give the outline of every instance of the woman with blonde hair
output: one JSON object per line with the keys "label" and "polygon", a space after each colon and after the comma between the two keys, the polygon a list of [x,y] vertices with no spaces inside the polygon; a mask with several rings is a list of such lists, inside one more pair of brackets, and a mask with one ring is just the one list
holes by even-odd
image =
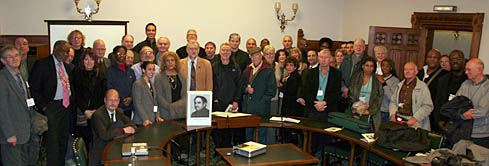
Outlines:
{"label": "woman with blonde hair", "polygon": [[155,84],[157,98],[156,99],[160,115],[163,119],[168,120],[182,118],[186,118],[186,98],[187,94],[186,89],[186,81],[184,76],[179,72],[180,64],[180,60],[178,56],[175,52],[168,51],[164,53],[161,57],[162,66],[161,67],[161,71],[155,78]]}
{"label": "woman with blonde hair", "polygon": [[290,55],[294,57],[299,61],[299,65],[297,69],[297,71],[300,73],[298,74],[302,74],[302,71],[307,68],[307,64],[302,61],[302,53],[300,49],[296,47],[293,47],[290,51]]}

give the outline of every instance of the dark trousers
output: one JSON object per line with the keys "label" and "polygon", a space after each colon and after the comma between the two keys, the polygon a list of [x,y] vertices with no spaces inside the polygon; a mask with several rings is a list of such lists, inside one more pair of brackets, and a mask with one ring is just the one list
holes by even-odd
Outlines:
{"label": "dark trousers", "polygon": [[484,147],[489,149],[489,137],[484,137],[486,138],[471,138],[472,141],[476,144]]}
{"label": "dark trousers", "polygon": [[218,129],[216,130],[215,130],[211,133],[213,137],[213,140],[215,144],[216,148],[232,147],[231,143],[232,139],[232,129]]}
{"label": "dark trousers", "polygon": [[16,144],[16,147],[11,144],[1,144],[0,147],[1,147],[2,159],[3,165],[8,166],[21,166],[28,165],[28,148],[29,148],[28,144]]}
{"label": "dark trousers", "polygon": [[65,166],[65,157],[67,149],[67,145],[69,133],[69,129],[71,117],[70,114],[71,114],[70,109],[66,108],[62,105],[62,101],[53,101],[48,104],[47,107],[46,115],[48,119],[48,130],[45,136],[47,144],[47,166]]}

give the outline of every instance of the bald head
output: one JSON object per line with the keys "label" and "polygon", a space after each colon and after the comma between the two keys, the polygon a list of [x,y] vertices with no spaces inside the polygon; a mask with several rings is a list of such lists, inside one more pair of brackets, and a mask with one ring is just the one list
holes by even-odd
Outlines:
{"label": "bald head", "polygon": [[412,81],[416,76],[418,72],[417,65],[413,62],[407,62],[404,66],[404,74],[405,78],[409,81]]}
{"label": "bald head", "polygon": [[114,89],[108,89],[104,98],[105,105],[108,110],[112,112],[116,110],[119,104],[120,100],[118,91]]}
{"label": "bald head", "polygon": [[103,40],[99,39],[98,39],[93,42],[93,47],[95,55],[99,58],[101,58],[105,56],[105,53],[106,49],[105,42]]}
{"label": "bald head", "polygon": [[285,49],[289,49],[291,48],[293,43],[292,38],[290,35],[287,35],[283,37],[283,45]]}
{"label": "bald head", "polygon": [[465,73],[467,74],[468,78],[476,83],[480,82],[483,79],[484,75],[483,76],[484,65],[482,61],[478,58],[474,58],[470,60],[469,61],[466,65],[466,69]]}

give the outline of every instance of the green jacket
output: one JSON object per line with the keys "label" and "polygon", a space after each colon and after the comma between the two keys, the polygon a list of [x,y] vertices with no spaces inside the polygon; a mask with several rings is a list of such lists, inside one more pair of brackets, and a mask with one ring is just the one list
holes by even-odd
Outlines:
{"label": "green jacket", "polygon": [[[245,96],[243,100],[243,110],[248,113],[262,115],[270,115],[270,105],[271,99],[276,95],[277,86],[275,76],[273,70],[270,69],[265,62],[262,62],[262,65],[256,75],[253,82],[249,83],[249,77],[251,77],[252,70],[251,66],[248,65],[246,69],[243,73],[243,79],[242,91]],[[246,90],[249,84],[254,90],[253,94],[249,94]]]}

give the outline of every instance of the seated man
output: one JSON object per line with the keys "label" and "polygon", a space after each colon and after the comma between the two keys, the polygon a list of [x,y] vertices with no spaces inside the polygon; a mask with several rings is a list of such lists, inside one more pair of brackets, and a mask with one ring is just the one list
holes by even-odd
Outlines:
{"label": "seated man", "polygon": [[396,92],[392,95],[391,100],[389,107],[390,119],[392,121],[396,121],[398,117],[402,119],[407,120],[407,125],[414,128],[422,128],[426,130],[431,130],[429,117],[434,107],[431,99],[430,92],[426,84],[422,81],[417,78],[416,75],[418,71],[416,64],[412,62],[409,62],[404,65],[404,75],[405,79],[399,83]]}
{"label": "seated man", "polygon": [[466,72],[468,79],[464,82],[463,82],[456,95],[458,96],[461,95],[468,97],[472,101],[474,108],[466,111],[463,115],[462,119],[474,119],[473,124],[471,136],[471,140],[476,144],[489,148],[489,95],[487,95],[489,92],[489,83],[483,73],[484,69],[484,64],[479,58],[474,58],[469,61],[466,65]]}
{"label": "seated man", "polygon": [[92,115],[91,123],[93,134],[93,141],[89,157],[89,166],[97,166],[101,165],[101,157],[105,147],[109,142],[115,138],[136,133],[135,132],[135,124],[129,117],[125,116],[122,109],[118,108],[119,101],[120,101],[118,92],[114,89],[111,89],[106,92],[106,95],[104,99],[105,105],[98,108],[96,112]]}

